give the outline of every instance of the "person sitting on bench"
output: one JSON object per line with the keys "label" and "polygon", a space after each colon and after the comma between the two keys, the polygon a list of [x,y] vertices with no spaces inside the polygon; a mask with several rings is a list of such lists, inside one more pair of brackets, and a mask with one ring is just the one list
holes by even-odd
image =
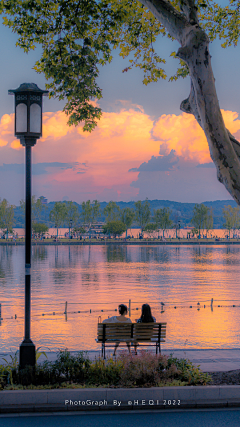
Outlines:
{"label": "person sitting on bench", "polygon": [[150,304],[143,304],[142,307],[142,313],[140,318],[135,321],[138,323],[148,323],[150,322],[155,323],[156,321],[155,317],[153,317],[151,313],[151,309],[149,305]]}
{"label": "person sitting on bench", "polygon": [[[102,324],[103,323],[132,323],[130,318],[127,318],[126,316],[128,312],[128,309],[126,305],[122,304],[121,303],[118,307],[119,312],[119,316],[113,316],[107,319],[103,320]],[[116,351],[119,345],[119,342],[116,342],[114,350],[113,356],[116,356]],[[126,344],[127,344],[129,352],[130,354],[130,343],[127,342]]]}
{"label": "person sitting on bench", "polygon": [[[135,320],[138,323],[155,323],[156,321],[155,317],[152,316],[151,311],[151,306],[150,308],[149,304],[143,304],[142,307],[142,313],[140,318]],[[135,355],[137,355],[137,347],[138,343],[135,343],[134,345],[135,351]]]}

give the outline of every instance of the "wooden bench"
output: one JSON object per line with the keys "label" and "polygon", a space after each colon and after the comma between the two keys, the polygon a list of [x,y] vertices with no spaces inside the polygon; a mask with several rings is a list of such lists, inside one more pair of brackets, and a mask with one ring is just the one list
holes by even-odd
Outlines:
{"label": "wooden bench", "polygon": [[126,323],[118,324],[120,323],[98,323],[98,331],[97,342],[102,343],[102,356],[105,360],[105,347],[115,347],[115,343],[126,342],[133,346],[135,345],[140,346],[156,346],[156,354],[161,353],[161,343],[165,342],[166,334],[166,323],[138,323],[134,324]]}

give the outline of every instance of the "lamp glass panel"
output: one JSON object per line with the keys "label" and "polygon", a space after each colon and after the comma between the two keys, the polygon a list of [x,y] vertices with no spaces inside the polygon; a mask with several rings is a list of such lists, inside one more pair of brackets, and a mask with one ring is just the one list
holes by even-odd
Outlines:
{"label": "lamp glass panel", "polygon": [[23,132],[27,132],[27,106],[28,105],[21,103],[16,106],[16,133]]}
{"label": "lamp glass panel", "polygon": [[34,103],[30,106],[30,132],[34,133],[38,133],[41,134],[41,108],[38,104]]}

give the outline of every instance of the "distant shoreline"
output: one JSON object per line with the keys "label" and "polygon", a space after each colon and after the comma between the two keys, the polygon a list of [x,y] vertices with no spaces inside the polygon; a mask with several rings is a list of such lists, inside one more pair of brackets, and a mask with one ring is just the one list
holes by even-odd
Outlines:
{"label": "distant shoreline", "polygon": [[[144,246],[152,245],[162,246],[171,245],[193,245],[197,246],[202,245],[240,245],[240,239],[226,239],[218,241],[214,241],[213,239],[192,239],[190,240],[182,238],[184,239],[172,239],[167,241],[151,240],[140,240],[130,241],[118,240],[96,241],[89,242],[89,241],[76,240],[72,241],[67,241],[63,239],[63,241],[59,240],[58,242],[45,240],[43,241],[32,241],[32,246],[41,246],[50,245],[54,246],[69,245],[69,246],[78,245],[86,246],[91,245],[120,245],[146,245]],[[26,242],[22,241],[0,241],[0,246],[18,246],[16,245],[24,246]]]}

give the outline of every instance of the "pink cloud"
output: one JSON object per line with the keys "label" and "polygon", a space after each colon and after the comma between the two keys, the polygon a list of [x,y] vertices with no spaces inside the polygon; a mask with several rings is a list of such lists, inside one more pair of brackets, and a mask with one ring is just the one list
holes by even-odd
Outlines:
{"label": "pink cloud", "polygon": [[[148,189],[152,179],[152,188],[151,193],[160,194],[155,188],[162,186],[173,185],[173,180],[181,189],[181,181],[191,180],[191,168],[198,163],[207,163],[211,161],[207,142],[203,132],[192,116],[183,113],[178,116],[174,115],[163,115],[155,122],[146,114],[141,106],[126,106],[122,100],[120,112],[104,112],[95,130],[91,133],[83,132],[81,125],[70,128],[67,124],[68,117],[61,111],[43,113],[43,136],[32,150],[33,163],[43,163],[52,162],[85,164],[85,167],[51,168],[46,168],[46,173],[34,175],[33,182],[34,190],[39,195],[44,194],[51,200],[60,200],[67,193],[72,200],[81,201],[90,198],[106,198],[137,199],[141,181],[141,188]],[[5,114],[0,120],[0,142],[1,162],[6,164],[15,163],[24,163],[24,150],[19,141],[14,136],[14,115]],[[156,173],[162,154],[167,155],[175,149],[175,156],[181,159],[180,164],[176,163],[174,171]],[[229,111],[222,111],[226,125],[232,133],[236,134],[240,133],[240,123],[237,113]],[[184,166],[189,175],[186,179],[178,171],[178,167]],[[141,179],[137,181],[138,173],[137,169],[144,163],[148,166],[141,169]],[[151,164],[155,165],[155,172],[150,178],[151,168]],[[198,170],[198,177],[204,171]]]}

